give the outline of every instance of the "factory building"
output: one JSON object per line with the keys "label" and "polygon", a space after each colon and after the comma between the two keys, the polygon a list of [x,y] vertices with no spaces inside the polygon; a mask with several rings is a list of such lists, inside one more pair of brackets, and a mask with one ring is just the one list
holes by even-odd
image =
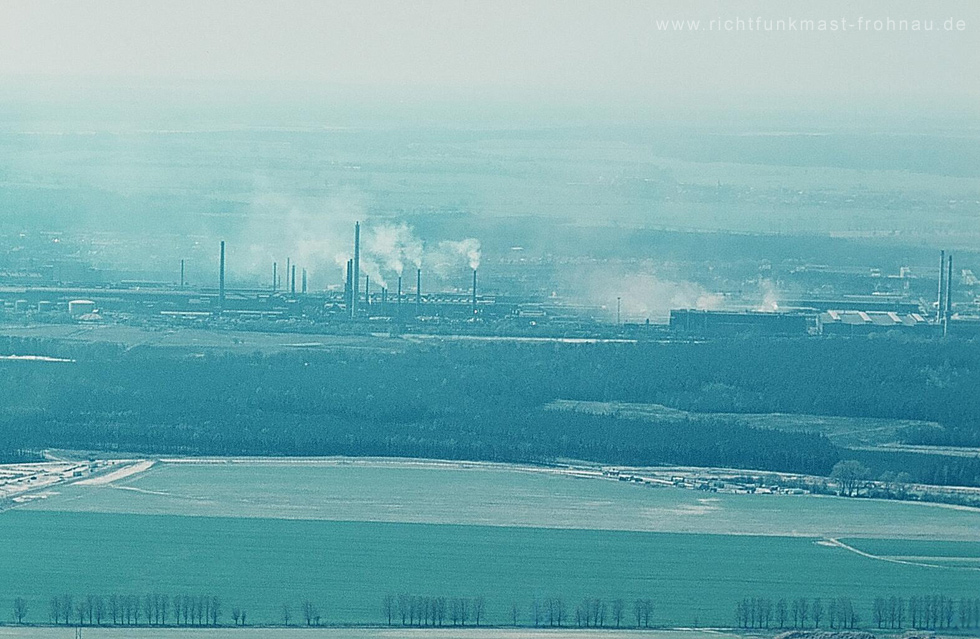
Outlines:
{"label": "factory building", "polygon": [[[142,322],[155,317],[169,324],[244,324],[264,330],[280,325],[284,331],[319,326],[346,332],[371,332],[380,328],[398,332],[413,324],[449,334],[456,330],[522,335],[544,330],[568,336],[636,336],[641,339],[713,337],[736,335],[856,335],[894,331],[933,336],[980,336],[980,318],[969,319],[963,301],[975,299],[975,293],[965,289],[977,282],[971,271],[963,270],[963,276],[954,272],[952,255],[941,253],[938,285],[933,279],[926,294],[914,297],[909,291],[835,296],[826,289],[795,291],[796,300],[781,299],[776,311],[674,309],[669,314],[669,326],[622,322],[617,304],[616,323],[611,323],[609,308],[575,303],[575,299],[524,287],[520,294],[501,294],[496,272],[488,278],[473,267],[444,291],[437,288],[443,280],[423,272],[420,265],[391,282],[393,290],[376,276],[368,277],[360,262],[363,256],[359,223],[354,225],[352,258],[347,260],[344,289],[311,291],[307,270],[290,258],[272,264],[272,285],[259,288],[238,288],[226,277],[235,255],[223,240],[216,246],[217,270],[204,285],[187,285],[184,260],[180,260],[179,278],[171,282],[142,279],[118,279],[105,286],[54,286],[0,287],[0,310],[26,316],[35,314],[45,322],[107,318],[111,321]],[[954,292],[960,305],[953,306]],[[735,297],[734,304],[748,303]]]}
{"label": "factory building", "polygon": [[718,336],[743,334],[809,335],[817,333],[819,328],[816,314],[803,312],[720,311],[685,309],[671,310],[669,322],[672,330],[676,332],[707,336]]}
{"label": "factory building", "polygon": [[672,310],[670,316],[670,327],[674,332],[705,336],[719,336],[744,334],[799,335],[860,335],[878,332],[899,331],[932,336],[941,330],[940,326],[918,313],[901,313],[890,311],[831,310],[816,313],[804,312],[709,311],[703,310]]}
{"label": "factory building", "polygon": [[834,334],[857,335],[883,331],[898,330],[923,334],[934,334],[937,330],[937,325],[931,322],[918,313],[912,313],[902,314],[894,312],[872,311],[830,310],[819,314],[820,331],[824,334]]}
{"label": "factory building", "polygon": [[780,307],[784,309],[821,311],[859,311],[894,312],[906,314],[918,313],[922,310],[918,302],[902,296],[892,295],[846,295],[836,298],[817,298],[780,301]]}

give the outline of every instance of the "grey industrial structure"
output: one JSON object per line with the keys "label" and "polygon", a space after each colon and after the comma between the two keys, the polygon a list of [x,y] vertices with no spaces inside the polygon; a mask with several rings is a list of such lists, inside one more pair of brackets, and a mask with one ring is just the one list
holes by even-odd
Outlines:
{"label": "grey industrial structure", "polygon": [[[33,286],[25,287],[0,287],[1,308],[16,313],[35,313],[42,317],[56,317],[59,312],[69,319],[97,319],[108,313],[117,318],[159,317],[172,322],[209,322],[213,320],[271,323],[300,320],[321,326],[357,331],[384,324],[394,327],[407,324],[442,326],[444,330],[483,330],[518,334],[546,330],[572,335],[679,337],[760,334],[791,336],[826,335],[856,335],[882,331],[899,331],[925,335],[980,335],[980,321],[955,315],[952,300],[954,285],[953,257],[944,251],[941,256],[935,309],[903,294],[847,295],[831,298],[783,300],[778,311],[676,309],[670,311],[668,326],[621,322],[618,296],[615,325],[608,309],[578,305],[553,297],[478,294],[478,270],[472,269],[470,291],[423,292],[423,270],[416,267],[414,291],[406,291],[400,273],[394,295],[384,286],[371,287],[370,277],[361,275],[361,226],[358,221],[353,228],[353,257],[347,261],[343,291],[310,291],[307,269],[287,257],[284,288],[279,262],[272,262],[272,286],[261,290],[226,287],[227,258],[225,241],[219,243],[217,289],[187,286],[184,260],[180,259],[179,284],[123,280],[110,287]],[[414,296],[414,304],[405,303],[406,293]]]}

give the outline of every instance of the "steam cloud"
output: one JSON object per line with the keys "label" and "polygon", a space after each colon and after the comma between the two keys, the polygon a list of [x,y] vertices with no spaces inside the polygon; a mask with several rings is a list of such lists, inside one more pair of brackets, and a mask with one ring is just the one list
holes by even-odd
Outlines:
{"label": "steam cloud", "polygon": [[382,286],[387,286],[383,273],[392,273],[396,276],[402,275],[405,268],[409,264],[417,268],[421,268],[423,253],[423,242],[415,236],[413,230],[406,224],[381,223],[367,228],[367,233],[363,238],[361,262],[361,268]]}
{"label": "steam cloud", "polygon": [[287,257],[299,268],[306,268],[313,282],[323,284],[337,279],[337,265],[346,266],[346,257],[352,250],[352,231],[354,222],[365,216],[365,207],[360,196],[352,192],[341,192],[330,198],[301,198],[272,193],[265,193],[255,198],[248,208],[245,226],[237,237],[231,239],[232,258],[230,264],[231,269],[240,275],[250,275],[263,285],[271,279],[272,262],[278,262],[283,283],[288,282],[289,274],[285,272]]}
{"label": "steam cloud", "polygon": [[442,243],[449,248],[449,249],[466,258],[471,270],[475,270],[479,268],[481,257],[481,246],[479,240],[472,238],[468,238],[460,241],[449,241]]}
{"label": "steam cloud", "polygon": [[759,282],[762,290],[762,300],[760,305],[757,310],[764,311],[777,311],[779,308],[777,292],[771,279],[764,279]]}
{"label": "steam cloud", "polygon": [[481,246],[479,240],[472,238],[468,238],[458,241],[448,240],[440,242],[434,250],[427,252],[426,258],[429,265],[436,274],[441,277],[446,277],[454,270],[465,264],[472,270],[478,269],[481,261]]}
{"label": "steam cloud", "polygon": [[713,310],[723,307],[724,300],[722,296],[707,290],[699,284],[688,280],[669,279],[655,273],[652,265],[642,265],[639,271],[620,273],[615,269],[604,268],[578,273],[575,277],[583,283],[581,293],[586,303],[604,305],[614,315],[618,296],[621,300],[623,321],[662,321],[666,320],[671,309],[682,308],[693,308],[705,310]]}
{"label": "steam cloud", "polygon": [[353,228],[356,221],[361,220],[361,241],[360,272],[371,278],[373,286],[387,287],[389,279],[401,276],[406,268],[423,268],[423,263],[438,277],[445,277],[465,263],[473,270],[480,266],[481,252],[479,240],[471,238],[455,241],[443,241],[428,248],[408,224],[370,218],[361,197],[356,193],[340,193],[331,198],[301,198],[265,193],[253,201],[246,216],[247,224],[240,235],[231,242],[236,254],[231,268],[241,275],[250,275],[263,285],[271,275],[272,262],[278,262],[282,281],[287,283],[289,274],[285,272],[287,256],[300,268],[306,268],[319,289],[330,283],[342,282],[346,274],[346,262],[353,257]]}

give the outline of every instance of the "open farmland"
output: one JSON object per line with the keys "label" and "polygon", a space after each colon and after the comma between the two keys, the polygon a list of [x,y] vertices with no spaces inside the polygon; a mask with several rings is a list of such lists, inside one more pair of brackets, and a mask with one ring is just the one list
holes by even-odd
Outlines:
{"label": "open farmland", "polygon": [[58,496],[32,502],[29,509],[102,513],[414,523],[684,533],[825,537],[918,538],[980,542],[980,512],[940,505],[796,495],[737,495],[635,485],[602,477],[599,471],[575,470],[482,463],[337,458],[300,460],[280,459],[178,459],[156,463],[149,471],[109,483],[88,482],[60,487]]}
{"label": "open farmland", "polygon": [[650,488],[597,478],[577,478],[551,470],[433,463],[268,460],[264,462],[158,463],[147,472],[109,481],[61,486],[58,494],[0,514],[0,600],[27,597],[33,621],[47,621],[47,599],[59,593],[207,593],[220,597],[226,617],[233,606],[247,608],[252,623],[277,622],[283,602],[297,610],[304,599],[316,601],[328,623],[381,623],[381,600],[386,593],[486,597],[489,623],[508,623],[512,603],[517,603],[526,619],[533,598],[562,597],[572,607],[585,597],[654,599],[657,625],[731,625],[735,602],[742,597],[851,596],[863,610],[874,595],[939,592],[952,596],[972,596],[980,585],[980,574],[968,561],[934,562],[892,561],[891,556],[980,557],[980,532],[975,511],[917,504],[783,495],[705,495],[696,491]]}

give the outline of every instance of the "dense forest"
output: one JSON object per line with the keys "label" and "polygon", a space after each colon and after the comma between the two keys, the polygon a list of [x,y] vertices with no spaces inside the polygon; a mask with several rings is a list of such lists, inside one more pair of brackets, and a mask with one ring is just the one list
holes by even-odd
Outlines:
{"label": "dense forest", "polygon": [[[572,458],[617,464],[671,464],[714,465],[827,474],[844,453],[818,434],[781,432],[747,426],[736,419],[680,420],[656,423],[544,409],[554,399],[657,403],[696,412],[778,412],[931,420],[942,424],[950,442],[969,441],[979,433],[980,344],[913,340],[889,337],[816,340],[750,338],[694,343],[587,344],[523,343],[438,343],[410,346],[399,352],[372,350],[299,351],[270,355],[171,350],[0,338],[0,353],[44,355],[75,360],[71,362],[0,361],[0,440],[7,451],[60,447],[110,449],[169,454],[380,455],[507,461],[545,461]],[[966,458],[961,462],[968,482],[980,477],[977,460]],[[863,461],[879,472],[887,469],[871,456]],[[921,437],[937,435],[910,432],[909,443]]]}

